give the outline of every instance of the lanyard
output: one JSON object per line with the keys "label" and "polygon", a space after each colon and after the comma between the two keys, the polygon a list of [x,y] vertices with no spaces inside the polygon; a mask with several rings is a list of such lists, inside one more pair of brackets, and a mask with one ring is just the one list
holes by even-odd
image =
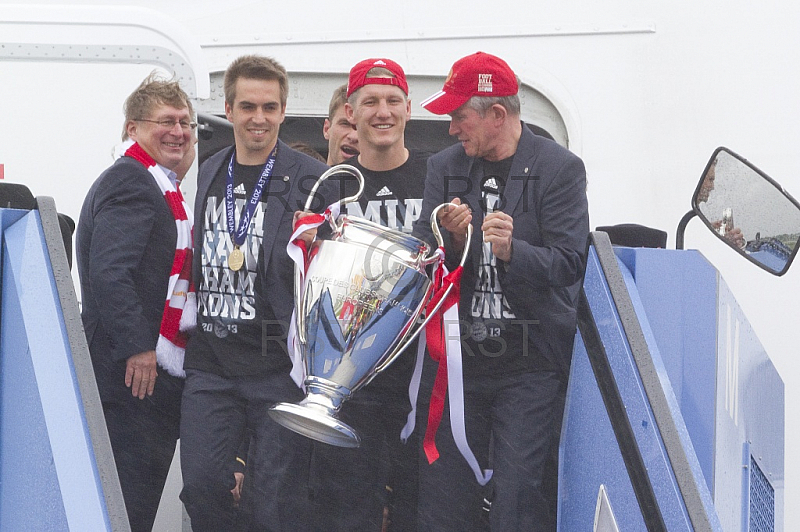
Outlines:
{"label": "lanyard", "polygon": [[245,206],[245,210],[240,219],[238,228],[235,227],[235,205],[233,193],[234,184],[233,180],[235,153],[235,149],[231,156],[228,167],[225,196],[227,228],[237,248],[243,244],[247,234],[248,226],[263,193],[263,191],[269,181],[275,163],[278,145],[276,143],[275,147],[269,156],[259,179],[253,191],[250,199]]}

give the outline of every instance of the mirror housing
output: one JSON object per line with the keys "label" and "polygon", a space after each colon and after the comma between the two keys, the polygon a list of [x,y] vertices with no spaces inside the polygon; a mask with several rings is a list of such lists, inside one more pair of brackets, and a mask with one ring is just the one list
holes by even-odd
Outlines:
{"label": "mirror housing", "polygon": [[800,235],[800,204],[776,182],[744,158],[721,146],[714,151],[703,173],[692,198],[692,210],[718,238],[735,251],[767,272],[780,276],[787,272],[797,252]]}

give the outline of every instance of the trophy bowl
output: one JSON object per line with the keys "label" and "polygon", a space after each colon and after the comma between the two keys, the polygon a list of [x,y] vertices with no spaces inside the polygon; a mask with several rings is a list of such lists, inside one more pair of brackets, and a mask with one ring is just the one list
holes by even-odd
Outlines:
{"label": "trophy bowl", "polygon": [[[420,319],[433,293],[433,284],[425,268],[440,259],[440,253],[431,253],[426,243],[412,236],[357,217],[341,215],[330,221],[332,229],[330,237],[315,240],[309,249],[304,278],[296,271],[296,331],[306,376],[304,381],[306,396],[300,403],[277,403],[268,412],[274,420],[287,428],[318,441],[342,447],[359,447],[360,439],[356,431],[338,419],[337,414],[344,402],[356,391],[367,384],[394,361],[419,333],[438,308],[432,309],[424,321]],[[343,165],[331,169],[321,176],[317,184],[336,172],[345,171],[355,176],[361,184],[356,200],[363,189],[363,179],[356,168]],[[441,247],[442,241],[435,216],[444,204],[434,211],[431,217],[434,233]],[[306,206],[310,205],[316,185]],[[341,204],[354,200],[346,197]]]}

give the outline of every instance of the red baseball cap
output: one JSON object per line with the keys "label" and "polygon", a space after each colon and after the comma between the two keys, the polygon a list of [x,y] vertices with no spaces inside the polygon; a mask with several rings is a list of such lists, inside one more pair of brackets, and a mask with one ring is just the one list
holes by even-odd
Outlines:
{"label": "red baseball cap", "polygon": [[515,74],[505,61],[493,55],[482,52],[478,52],[460,59],[454,63],[450,71],[442,89],[422,102],[421,106],[433,113],[439,115],[452,113],[474,96],[496,97],[511,96],[518,93],[518,84]]}
{"label": "red baseball cap", "polygon": [[[408,86],[405,74],[401,66],[392,60],[384,58],[370,58],[362,61],[356,64],[351,70],[349,74],[347,93],[347,97],[360,88],[368,84],[374,84],[391,85],[399,87],[408,96]],[[385,68],[395,76],[390,78],[386,77],[368,77],[368,72],[374,68]]]}

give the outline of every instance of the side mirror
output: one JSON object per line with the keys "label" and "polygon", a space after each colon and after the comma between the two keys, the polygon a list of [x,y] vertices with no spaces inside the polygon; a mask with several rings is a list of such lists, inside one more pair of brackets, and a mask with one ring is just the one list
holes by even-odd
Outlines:
{"label": "side mirror", "polygon": [[692,209],[715,235],[738,253],[768,272],[778,276],[785,274],[797,252],[800,235],[800,204],[776,182],[745,159],[724,147],[719,147],[712,155],[692,197]]}

